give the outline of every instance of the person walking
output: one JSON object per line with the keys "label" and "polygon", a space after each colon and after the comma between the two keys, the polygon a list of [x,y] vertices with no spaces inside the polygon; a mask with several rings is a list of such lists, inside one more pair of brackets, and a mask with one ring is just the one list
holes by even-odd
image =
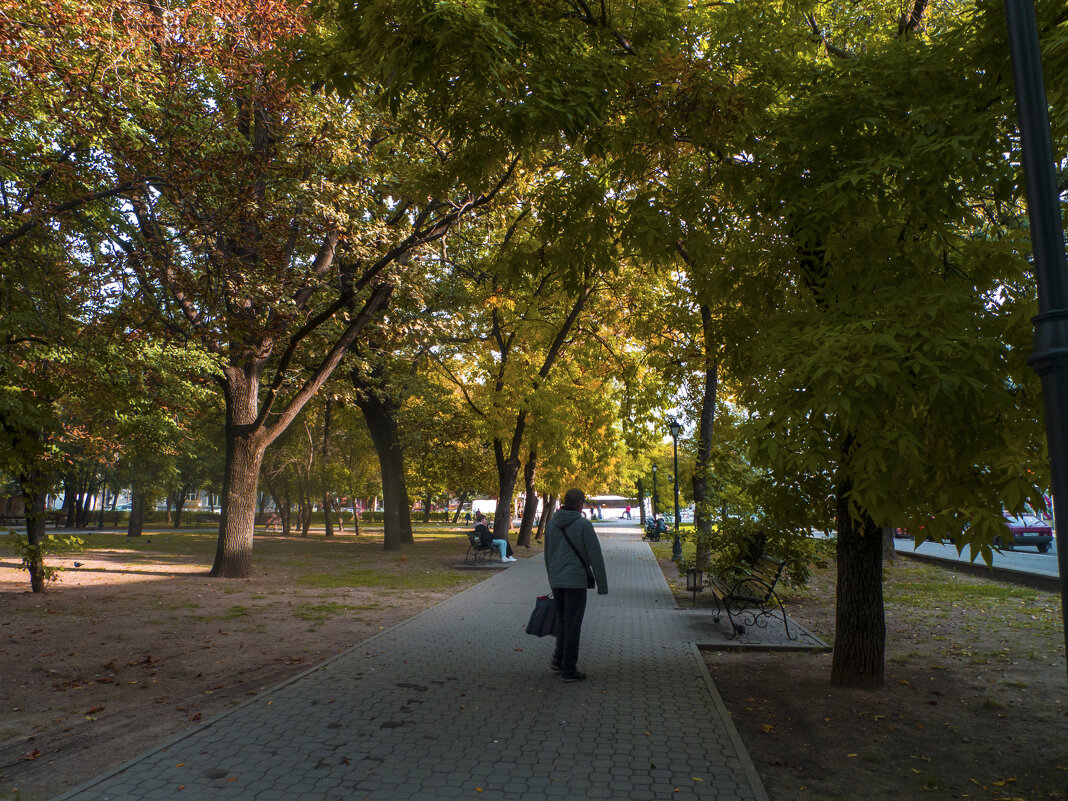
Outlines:
{"label": "person walking", "polygon": [[581,681],[587,676],[577,669],[581,631],[587,600],[587,590],[596,586],[598,595],[608,594],[606,571],[601,548],[592,524],[581,515],[586,495],[579,489],[569,489],[564,497],[563,506],[549,520],[545,534],[545,564],[557,611],[558,634],[550,668],[560,673],[564,682]]}

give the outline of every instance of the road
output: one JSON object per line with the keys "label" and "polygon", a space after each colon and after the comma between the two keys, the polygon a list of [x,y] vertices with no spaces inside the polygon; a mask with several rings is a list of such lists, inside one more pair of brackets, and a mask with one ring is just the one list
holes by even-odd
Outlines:
{"label": "road", "polygon": [[[1058,576],[1058,568],[1055,543],[1047,553],[1041,554],[1032,546],[1024,546],[1012,551],[994,551],[992,564],[996,567],[1004,567],[1029,572],[1054,576]],[[931,542],[925,542],[915,548],[913,541],[906,539],[895,539],[896,551],[904,553],[917,553],[965,562],[971,561],[969,552],[966,548],[962,555],[958,555],[956,545]]]}

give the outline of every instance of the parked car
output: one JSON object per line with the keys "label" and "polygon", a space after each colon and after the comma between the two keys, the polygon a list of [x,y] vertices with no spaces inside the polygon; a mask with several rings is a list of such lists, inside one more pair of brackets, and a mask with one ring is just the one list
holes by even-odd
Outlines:
{"label": "parked car", "polygon": [[1029,545],[1036,546],[1040,554],[1048,551],[1053,539],[1053,529],[1039,517],[1033,514],[1025,513],[1018,515],[1012,515],[1007,512],[1002,512],[1012,536],[1011,542],[1005,542],[1000,537],[996,538],[994,544],[1005,550],[1012,550],[1014,546]]}

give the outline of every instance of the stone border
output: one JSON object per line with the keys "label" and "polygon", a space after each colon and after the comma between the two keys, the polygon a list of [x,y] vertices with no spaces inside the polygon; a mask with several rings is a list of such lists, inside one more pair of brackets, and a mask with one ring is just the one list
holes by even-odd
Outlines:
{"label": "stone border", "polygon": [[756,797],[756,801],[770,801],[756,768],[740,736],[729,712],[721,697],[700,651],[702,646],[691,642],[690,646],[715,707],[723,723],[728,736],[738,755],[744,773]]}

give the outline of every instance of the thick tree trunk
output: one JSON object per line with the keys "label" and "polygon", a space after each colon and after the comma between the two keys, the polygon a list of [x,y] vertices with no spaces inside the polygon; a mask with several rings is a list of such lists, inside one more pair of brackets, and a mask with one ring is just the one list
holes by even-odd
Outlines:
{"label": "thick tree trunk", "polygon": [[493,538],[507,540],[510,531],[515,489],[521,464],[518,457],[513,455],[505,458],[503,448],[503,444],[500,439],[494,439],[494,446],[499,480],[496,510],[494,517]]}
{"label": "thick tree trunk", "polygon": [[639,478],[636,483],[637,495],[637,502],[638,506],[640,523],[643,530],[646,524],[646,514],[644,504],[645,496],[644,483],[643,479]]}
{"label": "thick tree trunk", "polygon": [[411,544],[414,540],[411,527],[411,506],[407,491],[404,470],[404,456],[395,416],[397,405],[391,399],[383,397],[381,392],[354,373],[353,382],[357,391],[357,402],[363,412],[368,429],[379,459],[383,491],[384,513],[384,551],[400,551],[403,544]]}
{"label": "thick tree trunk", "polygon": [[232,367],[227,372],[224,387],[226,401],[225,452],[222,510],[216,554],[209,576],[229,578],[246,578],[251,575],[257,488],[260,469],[266,446],[262,433],[252,431],[257,417],[259,378]]}
{"label": "thick tree trunk", "polygon": [[432,502],[432,495],[428,493],[423,500],[423,523],[426,524],[430,523]]}
{"label": "thick tree trunk", "polygon": [[538,497],[535,487],[535,481],[537,462],[537,455],[535,451],[531,451],[524,467],[524,479],[526,495],[519,533],[517,537],[517,546],[530,547],[532,535],[534,518],[536,514],[538,503]]}
{"label": "thick tree trunk", "polygon": [[832,660],[831,683],[840,687],[877,688],[884,684],[885,623],[882,584],[882,530],[862,510],[858,521],[850,512],[851,481],[847,474],[840,482],[836,492],[837,510],[837,568],[835,644]]}
{"label": "thick tree trunk", "polygon": [[715,344],[712,340],[713,333],[710,309],[704,303],[700,307],[702,319],[705,378],[696,441],[696,464],[692,482],[695,505],[696,566],[704,571],[709,568],[711,556],[710,547],[712,532],[712,514],[713,500],[709,488],[710,457],[713,433],[718,382],[718,366],[715,354]]}
{"label": "thick tree trunk", "polygon": [[896,551],[894,533],[894,529],[890,527],[885,527],[882,529],[883,551],[883,564],[892,564],[896,562]]}
{"label": "thick tree trunk", "polygon": [[30,579],[32,592],[36,593],[45,592],[46,586],[43,555],[39,549],[46,537],[46,499],[45,482],[40,472],[35,469],[20,477],[20,486],[23,499],[27,541],[34,554],[29,558],[27,567]]}
{"label": "thick tree trunk", "polygon": [[143,487],[135,485],[132,489],[131,506],[130,514],[128,525],[127,537],[137,537],[142,536],[145,522],[146,500],[146,494]]}

